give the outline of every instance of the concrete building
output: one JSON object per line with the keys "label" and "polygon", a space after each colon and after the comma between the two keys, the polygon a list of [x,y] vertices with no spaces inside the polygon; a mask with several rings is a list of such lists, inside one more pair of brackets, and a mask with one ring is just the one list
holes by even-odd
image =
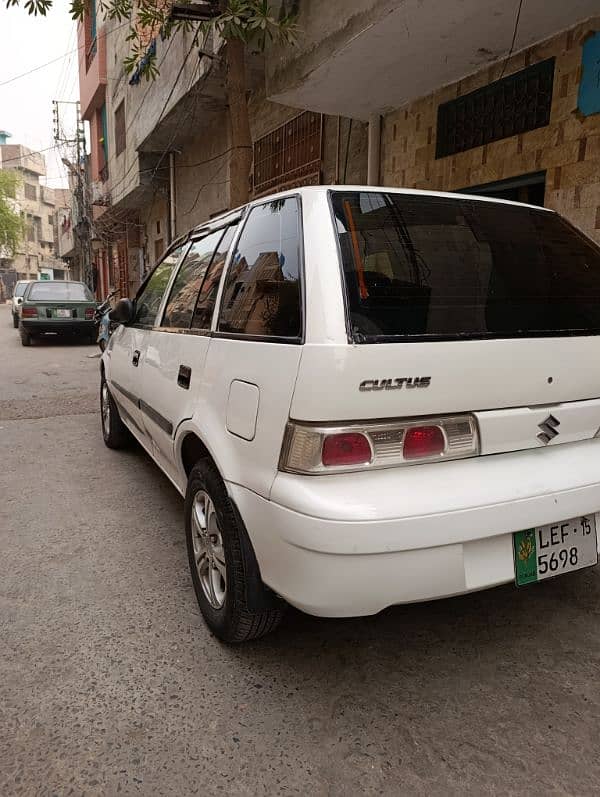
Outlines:
{"label": "concrete building", "polygon": [[[152,83],[126,74],[121,64],[129,51],[126,26],[103,21],[98,13],[95,25],[85,19],[78,31],[85,50],[85,31],[95,27],[98,45],[93,58],[79,57],[82,116],[90,122],[92,177],[92,199],[95,209],[95,232],[100,242],[96,258],[100,294],[105,295],[111,286],[118,286],[123,294],[132,293],[148,270],[174,237],[205,219],[229,208],[230,135],[223,65],[218,55],[222,43],[211,38],[194,47],[192,33],[178,32],[169,40],[156,39],[149,45],[155,50],[161,76]],[[264,194],[281,186],[335,181],[345,175],[348,182],[366,181],[367,126],[361,121],[328,116],[270,102],[265,95],[264,58],[249,55],[248,66],[251,93],[250,110],[255,150],[254,196]],[[95,120],[99,107],[107,125],[101,126]],[[95,70],[94,59],[99,59],[100,68]]]}
{"label": "concrete building", "polygon": [[[59,257],[56,251],[55,216],[55,193],[53,189],[43,185],[39,180],[47,175],[43,156],[19,144],[0,143],[0,168],[17,172],[19,177],[15,195],[15,207],[21,215],[24,223],[24,236],[18,251],[11,257],[4,257],[1,262],[2,270],[2,280],[6,295],[12,295],[12,287],[18,279],[37,279],[43,274],[61,279],[65,277],[65,264]],[[1,140],[5,143],[9,135],[4,133]]]}
{"label": "concrete building", "polygon": [[349,114],[371,123],[371,182],[433,190],[463,190],[543,204],[559,211],[600,242],[600,19],[596,0],[528,0],[522,4],[484,0],[438,3],[409,0],[401,4],[387,0],[354,0],[324,4],[311,0],[300,2],[299,25],[305,33],[299,48],[275,51],[267,62],[267,92],[272,99],[325,113]]}
{"label": "concrete building", "polygon": [[[316,183],[366,183],[440,190],[464,190],[540,203],[558,209],[590,235],[600,241],[600,59],[600,20],[596,0],[530,0],[522,4],[485,0],[439,3],[428,0],[333,0],[326,4],[313,0],[296,1],[301,36],[297,47],[271,47],[264,57],[247,55],[254,162],[251,186],[254,197],[292,186]],[[112,285],[119,286],[123,295],[133,293],[145,273],[176,234],[229,207],[229,122],[220,44],[212,37],[194,47],[192,33],[178,32],[170,39],[149,41],[161,73],[153,83],[125,73],[122,64],[129,47],[126,27],[96,16],[79,26],[81,113],[90,124],[92,193],[97,241],[98,292],[105,294]]]}

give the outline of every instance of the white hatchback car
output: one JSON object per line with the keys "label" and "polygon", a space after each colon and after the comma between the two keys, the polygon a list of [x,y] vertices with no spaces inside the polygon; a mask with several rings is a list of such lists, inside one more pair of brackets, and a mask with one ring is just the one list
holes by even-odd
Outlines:
{"label": "white hatchback car", "polygon": [[29,280],[18,280],[15,285],[11,302],[11,309],[13,325],[14,328],[18,328],[19,324],[19,308],[22,303],[24,294],[27,287],[31,281]]}
{"label": "white hatchback car", "polygon": [[263,199],[198,227],[175,243],[142,285],[135,300],[121,299],[111,316],[119,322],[100,364],[103,436],[108,447],[119,447],[131,432],[185,497],[185,522],[191,574],[200,609],[213,632],[230,643],[262,635],[279,623],[286,602],[314,615],[336,617],[374,614],[393,604],[451,596],[512,581],[522,585],[597,563],[596,514],[600,501],[600,249],[558,215],[546,209],[472,196],[365,187],[310,187]]}

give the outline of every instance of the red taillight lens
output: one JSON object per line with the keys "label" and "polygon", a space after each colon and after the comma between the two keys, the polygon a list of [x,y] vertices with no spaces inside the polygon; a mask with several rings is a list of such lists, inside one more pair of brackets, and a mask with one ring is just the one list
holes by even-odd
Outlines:
{"label": "red taillight lens", "polygon": [[94,308],[89,307],[85,309],[85,319],[88,320],[93,320],[94,316]]}
{"label": "red taillight lens", "polygon": [[323,441],[322,454],[322,464],[325,466],[340,466],[362,464],[370,463],[372,456],[371,448],[368,440],[365,435],[358,433],[340,433],[326,436]]}
{"label": "red taillight lens", "polygon": [[21,314],[23,318],[38,318],[38,312],[37,308],[33,307],[22,307]]}
{"label": "red taillight lens", "polygon": [[439,426],[416,426],[407,429],[405,436],[403,448],[403,455],[405,459],[416,459],[439,455],[445,450],[445,441],[443,432]]}

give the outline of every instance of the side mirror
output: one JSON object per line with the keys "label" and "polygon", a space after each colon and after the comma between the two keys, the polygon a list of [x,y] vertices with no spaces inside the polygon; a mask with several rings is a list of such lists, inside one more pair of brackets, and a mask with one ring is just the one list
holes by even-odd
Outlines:
{"label": "side mirror", "polygon": [[117,303],[113,309],[109,312],[109,319],[118,323],[126,325],[132,321],[134,317],[134,304],[129,298],[122,298]]}

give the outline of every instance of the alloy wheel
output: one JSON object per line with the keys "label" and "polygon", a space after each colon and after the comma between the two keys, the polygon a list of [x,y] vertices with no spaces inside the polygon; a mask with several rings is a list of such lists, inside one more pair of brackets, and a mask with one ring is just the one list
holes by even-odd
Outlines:
{"label": "alloy wheel", "polygon": [[201,587],[207,600],[214,609],[221,609],[225,602],[227,586],[227,577],[225,557],[222,535],[218,525],[217,517],[213,502],[207,492],[200,489],[195,495],[192,506],[191,521],[193,547],[195,563]]}
{"label": "alloy wheel", "polygon": [[108,435],[110,431],[110,401],[108,388],[106,382],[103,382],[101,392],[101,411],[103,428],[106,435]]}

